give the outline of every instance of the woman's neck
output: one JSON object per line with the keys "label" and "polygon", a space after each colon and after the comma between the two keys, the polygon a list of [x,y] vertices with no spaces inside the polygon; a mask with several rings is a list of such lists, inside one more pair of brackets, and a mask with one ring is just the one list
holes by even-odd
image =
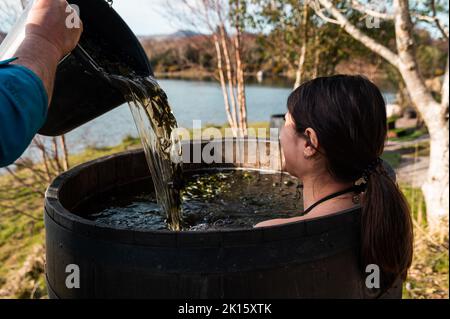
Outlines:
{"label": "woman's neck", "polygon": [[[306,176],[302,178],[303,184],[303,200],[304,208],[306,209],[321,199],[336,192],[344,190],[352,186],[352,183],[341,183],[336,181],[328,174],[323,174],[321,175]],[[349,208],[353,206],[352,199],[352,194],[348,193],[326,201],[314,208],[313,211],[330,210],[330,206],[339,210]],[[332,209],[330,213],[336,211]],[[336,202],[339,201],[339,204]]]}

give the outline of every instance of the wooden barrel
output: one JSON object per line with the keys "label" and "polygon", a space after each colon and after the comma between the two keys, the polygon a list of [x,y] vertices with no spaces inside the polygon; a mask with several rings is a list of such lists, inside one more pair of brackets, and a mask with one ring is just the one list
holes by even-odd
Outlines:
{"label": "wooden barrel", "polygon": [[[46,246],[46,271],[48,291],[51,298],[377,298],[380,292],[366,288],[365,277],[358,262],[359,248],[359,214],[354,210],[345,211],[328,217],[264,228],[235,230],[207,231],[147,231],[116,229],[111,226],[102,226],[72,213],[74,207],[94,195],[101,198],[101,194],[116,190],[132,192],[146,188],[152,191],[151,181],[143,151],[136,150],[107,157],[81,165],[59,176],[47,190],[45,204]],[[388,298],[401,298],[401,283],[381,297]],[[185,170],[195,169],[206,165],[200,164],[185,164]],[[79,276],[79,286],[73,276]]]}

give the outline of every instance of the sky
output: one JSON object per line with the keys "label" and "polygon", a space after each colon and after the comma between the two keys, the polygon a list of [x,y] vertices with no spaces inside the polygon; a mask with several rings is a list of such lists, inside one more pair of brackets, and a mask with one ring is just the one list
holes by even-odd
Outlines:
{"label": "sky", "polygon": [[[181,29],[192,29],[192,27],[188,25],[183,25],[179,20],[167,15],[167,0],[113,0],[113,7],[131,28],[136,35],[154,35],[169,34]],[[16,5],[20,5],[20,0],[0,0],[0,5],[3,3],[7,3]],[[177,4],[178,0],[170,0],[172,4]],[[448,21],[448,11],[443,19]],[[448,8],[448,0],[444,0],[447,4]],[[180,9],[181,5],[177,8]]]}
{"label": "sky", "polygon": [[130,27],[136,35],[142,35],[169,34],[178,31],[182,26],[176,24],[163,13],[166,0],[114,0],[113,7],[121,16]]}
{"label": "sky", "polygon": [[[168,16],[164,13],[167,8],[167,0],[113,0],[113,7],[131,28],[136,35],[156,35],[173,33],[181,29],[192,29],[190,26],[184,25],[178,21],[174,21],[173,17]],[[448,11],[447,14],[441,16],[440,18],[444,21],[448,21]],[[448,0],[444,0],[444,2],[448,8]],[[429,27],[428,24],[424,24],[425,29]],[[176,3],[176,0],[172,0],[171,3]],[[369,0],[375,2],[380,0]],[[418,0],[419,3],[425,0]]]}
{"label": "sky", "polygon": [[[167,16],[163,13],[167,7],[165,5],[167,0],[113,0],[113,7],[131,28],[136,35],[152,35],[169,34],[181,29],[188,28],[179,23],[174,23],[174,19]],[[9,5],[16,8],[15,17],[11,16],[7,21],[0,21],[0,26],[6,30],[7,32],[21,11],[20,6],[20,0],[0,0],[0,8],[6,5]]]}

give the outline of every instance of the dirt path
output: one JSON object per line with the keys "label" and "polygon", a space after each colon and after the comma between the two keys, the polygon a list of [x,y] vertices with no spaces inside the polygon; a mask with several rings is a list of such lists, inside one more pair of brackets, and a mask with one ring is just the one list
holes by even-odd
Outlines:
{"label": "dirt path", "polygon": [[388,141],[385,146],[385,150],[391,151],[396,150],[403,148],[414,146],[417,144],[423,143],[425,142],[429,142],[429,135],[424,135],[414,140],[408,141]]}
{"label": "dirt path", "polygon": [[429,157],[419,157],[415,159],[409,156],[403,156],[400,164],[398,168],[396,169],[398,181],[415,187],[421,187],[426,180],[428,167],[429,167]]}
{"label": "dirt path", "polygon": [[[421,187],[426,180],[427,172],[429,165],[429,157],[425,156],[414,157],[414,154],[405,154],[401,156],[401,161],[399,166],[396,170],[398,181],[415,187]],[[409,147],[414,147],[415,145],[429,141],[429,136],[424,136],[420,138],[412,141],[400,142],[391,141],[386,144],[385,150],[392,151],[399,151],[402,149]]]}

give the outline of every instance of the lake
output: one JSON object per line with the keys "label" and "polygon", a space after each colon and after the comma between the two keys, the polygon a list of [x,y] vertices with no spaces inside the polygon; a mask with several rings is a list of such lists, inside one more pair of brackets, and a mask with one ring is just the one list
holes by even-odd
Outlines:
{"label": "lake", "polygon": [[[203,124],[223,124],[227,122],[221,88],[219,83],[210,81],[200,81],[164,79],[158,81],[166,93],[180,127],[192,128],[192,120],[201,120]],[[129,107],[125,104],[67,134],[67,142],[71,153],[79,152],[88,146],[111,146],[119,144],[126,135],[139,136],[136,129]],[[287,99],[292,89],[286,86],[262,84],[251,84],[246,87],[248,122],[269,122],[271,114],[285,113]],[[388,103],[393,101],[395,97],[393,93],[386,93],[385,97]]]}

